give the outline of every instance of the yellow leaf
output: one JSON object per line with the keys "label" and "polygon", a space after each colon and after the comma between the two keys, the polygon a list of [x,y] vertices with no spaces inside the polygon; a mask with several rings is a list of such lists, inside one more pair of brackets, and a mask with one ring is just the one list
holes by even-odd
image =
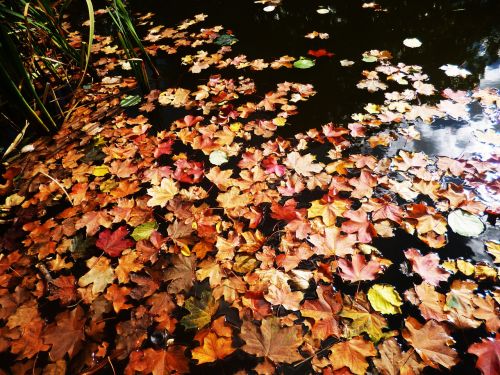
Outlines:
{"label": "yellow leaf", "polygon": [[234,123],[233,123],[229,126],[230,130],[236,133],[237,132],[241,129],[242,125],[240,122],[236,122]]}
{"label": "yellow leaf", "polygon": [[94,176],[101,177],[109,173],[109,170],[107,166],[106,165],[102,165],[100,166],[95,166],[92,173]]}
{"label": "yellow leaf", "polygon": [[219,359],[223,359],[235,351],[235,348],[232,347],[232,339],[224,337],[218,337],[215,333],[209,332],[203,339],[202,345],[193,349],[192,354],[193,359],[198,360],[198,364],[214,362]]}
{"label": "yellow leaf", "polygon": [[486,241],[485,243],[487,250],[491,255],[495,257],[494,262],[495,263],[500,263],[500,244],[492,241]]}
{"label": "yellow leaf", "polygon": [[182,244],[181,247],[181,254],[187,257],[189,257],[191,254],[191,252],[189,248],[186,244]]}
{"label": "yellow leaf", "polygon": [[403,303],[401,298],[392,285],[374,284],[370,289],[367,295],[370,302],[372,306],[375,310],[384,314],[394,314],[401,313],[400,307]]}
{"label": "yellow leaf", "polygon": [[281,117],[277,117],[272,120],[272,121],[274,125],[279,126],[284,126],[286,123],[286,118]]}
{"label": "yellow leaf", "polygon": [[469,262],[465,261],[461,259],[458,259],[456,262],[457,267],[459,271],[463,273],[464,275],[469,276],[473,274],[474,270],[474,265]]}

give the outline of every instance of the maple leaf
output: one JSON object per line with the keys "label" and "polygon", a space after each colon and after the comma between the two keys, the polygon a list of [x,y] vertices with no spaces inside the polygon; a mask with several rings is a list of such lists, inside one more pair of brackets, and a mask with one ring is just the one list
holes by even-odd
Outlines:
{"label": "maple leaf", "polygon": [[366,212],[361,209],[354,211],[351,210],[344,213],[343,217],[351,219],[342,223],[342,231],[349,234],[356,233],[360,242],[364,243],[368,243],[372,241],[372,236],[376,235],[376,232],[373,226],[368,219]]}
{"label": "maple leaf", "polygon": [[179,191],[178,187],[178,183],[173,180],[169,178],[163,178],[161,181],[160,186],[155,186],[147,190],[147,193],[152,197],[148,200],[147,205],[151,207],[155,206],[159,206],[164,207]]}
{"label": "maple leaf", "polygon": [[476,367],[482,371],[483,375],[495,375],[500,373],[500,334],[497,333],[496,337],[493,339],[482,339],[480,343],[476,343],[471,345],[468,349],[468,353],[476,355],[478,359],[476,363]]}
{"label": "maple leaf", "polygon": [[413,346],[424,362],[424,363],[437,369],[439,364],[448,369],[458,363],[458,356],[455,350],[448,346],[455,341],[449,336],[444,326],[441,324],[432,320],[427,321],[424,326],[411,316],[405,320],[406,330],[402,331],[403,336],[408,343]]}
{"label": "maple leaf", "polygon": [[76,299],[75,277],[72,275],[67,276],[61,276],[53,280],[53,285],[56,287],[50,289],[50,294],[47,298],[50,300],[54,300],[59,299],[62,305],[66,305],[70,303]]}
{"label": "maple leaf", "polygon": [[320,49],[316,50],[308,50],[308,54],[315,57],[324,57],[322,56],[330,57],[334,56],[334,54],[324,49]]}
{"label": "maple leaf", "polygon": [[52,361],[56,361],[62,359],[67,352],[70,358],[74,356],[79,350],[84,339],[85,335],[83,329],[86,319],[83,309],[78,305],[75,309],[64,311],[56,316],[56,323],[49,325],[45,331],[43,338],[45,343],[52,346],[49,354]]}
{"label": "maple leaf", "polygon": [[165,281],[172,281],[167,287],[168,292],[173,293],[178,293],[181,291],[188,291],[193,285],[195,277],[195,273],[194,271],[196,259],[194,256],[187,257],[181,254],[177,254],[172,256],[172,266],[165,273]]}
{"label": "maple leaf", "polygon": [[390,338],[385,340],[382,344],[378,346],[378,350],[381,357],[373,359],[373,362],[379,371],[384,375],[416,375],[421,373],[425,365],[420,362],[415,354],[415,353],[402,352],[400,347],[395,338]]}
{"label": "maple leaf", "polygon": [[352,319],[352,323],[348,327],[349,336],[357,336],[364,332],[367,333],[371,340],[376,343],[388,334],[383,332],[383,329],[387,327],[387,322],[385,318],[377,313],[372,312],[368,301],[364,293],[358,293],[355,299],[346,296],[346,302],[342,310],[339,315],[345,318]]}
{"label": "maple leaf", "polygon": [[203,339],[200,347],[197,347],[192,350],[192,358],[198,360],[198,364],[207,363],[213,362],[219,359],[222,359],[233,353],[236,349],[232,345],[232,339],[227,337],[218,337],[214,332],[209,332]]}
{"label": "maple leaf", "polygon": [[323,285],[319,285],[316,290],[319,299],[311,300],[309,299],[304,301],[303,305],[300,307],[300,311],[303,317],[311,318],[315,321],[313,326],[311,329],[314,337],[322,340],[332,335],[338,336],[340,335],[340,331],[337,314],[342,308],[342,302],[340,293],[334,291],[331,287]]}
{"label": "maple leaf", "polygon": [[175,346],[170,346],[166,349],[161,349],[157,350],[150,348],[143,350],[131,351],[129,358],[129,362],[125,370],[125,375],[133,375],[139,372],[146,374],[159,375],[181,374],[185,374],[189,373],[189,367],[188,360],[184,354],[186,348],[183,346],[173,345]]}
{"label": "maple leaf", "polygon": [[439,268],[439,261],[440,259],[438,255],[434,253],[430,253],[424,256],[421,255],[420,251],[414,248],[410,248],[404,252],[406,258],[410,260],[412,267],[413,271],[417,273],[421,276],[423,280],[435,286],[438,286],[440,281],[445,281],[449,279],[450,274],[443,269]]}
{"label": "maple leaf", "polygon": [[371,260],[367,263],[364,255],[360,254],[352,255],[352,259],[351,261],[341,258],[338,263],[341,270],[340,274],[343,279],[353,282],[364,280],[374,280],[376,277],[376,275],[381,269],[380,263],[374,260]]}
{"label": "maple leaf", "polygon": [[211,292],[204,290],[199,298],[194,296],[187,299],[184,306],[189,312],[189,314],[183,317],[180,322],[187,329],[200,329],[209,324],[212,318],[219,306],[219,302],[214,299]]}
{"label": "maple leaf", "polygon": [[115,279],[114,269],[110,266],[110,259],[103,257],[98,258],[96,257],[91,257],[87,262],[87,266],[90,270],[84,275],[79,279],[78,284],[83,287],[93,283],[92,291],[95,295],[101,292]]}
{"label": "maple leaf", "polygon": [[444,312],[445,298],[443,294],[437,292],[433,286],[425,282],[422,283],[422,284],[415,286],[415,291],[417,295],[421,302],[419,305],[419,308],[423,317],[428,320],[433,319],[437,321],[443,321],[447,320],[447,314]]}
{"label": "maple leaf", "polygon": [[121,226],[113,232],[111,230],[107,229],[101,232],[97,241],[96,242],[96,246],[112,257],[118,257],[124,250],[133,246],[135,242],[130,239],[124,239],[128,234],[127,226]]}
{"label": "maple leaf", "polygon": [[301,345],[303,340],[302,335],[302,331],[299,326],[285,327],[281,327],[277,318],[271,317],[262,320],[261,326],[258,327],[251,322],[246,320],[243,323],[241,329],[241,338],[246,342],[242,348],[245,352],[269,359],[276,363],[284,362],[285,363],[291,363],[303,358],[296,349]]}
{"label": "maple leaf", "polygon": [[112,224],[112,217],[105,211],[91,211],[93,212],[88,212],[83,215],[75,224],[75,229],[80,229],[84,227],[86,228],[86,232],[87,236],[93,236],[98,231],[100,226],[104,226],[106,228],[110,228]]}
{"label": "maple leaf", "polygon": [[283,206],[276,202],[272,202],[271,208],[272,214],[271,212],[271,217],[278,220],[292,221],[298,218],[305,213],[305,209],[297,209],[297,202],[293,199],[288,199]]}
{"label": "maple leaf", "polygon": [[314,163],[315,158],[312,154],[308,154],[301,156],[298,152],[294,151],[287,155],[287,158],[285,162],[285,165],[293,170],[297,173],[305,177],[309,177],[313,175],[313,173],[318,173],[322,171],[324,165],[321,163]]}
{"label": "maple leaf", "polygon": [[289,310],[296,311],[299,309],[299,305],[303,298],[303,293],[299,291],[292,292],[288,284],[284,284],[283,286],[279,288],[274,285],[270,285],[268,289],[268,293],[264,297],[267,301],[274,305],[280,305]]}
{"label": "maple leaf", "polygon": [[332,346],[331,351],[333,352],[328,356],[335,371],[344,367],[348,367],[353,374],[360,375],[365,374],[368,367],[367,356],[376,356],[377,352],[372,342],[368,341],[359,336],[346,341],[338,343]]}

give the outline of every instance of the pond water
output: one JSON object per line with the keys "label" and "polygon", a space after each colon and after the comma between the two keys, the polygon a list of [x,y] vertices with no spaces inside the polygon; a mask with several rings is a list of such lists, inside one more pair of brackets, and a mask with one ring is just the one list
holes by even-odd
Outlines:
{"label": "pond water", "polygon": [[[142,14],[153,12],[153,24],[173,25],[198,13],[207,14],[207,26],[222,25],[238,38],[238,42],[232,46],[234,54],[245,54],[249,60],[261,58],[267,61],[283,56],[306,56],[309,50],[325,49],[335,56],[318,58],[313,69],[267,69],[259,71],[228,69],[221,71],[211,68],[192,75],[186,66],[180,66],[180,56],[163,56],[154,60],[161,71],[161,80],[155,83],[157,88],[178,87],[193,88],[207,81],[211,74],[221,74],[226,78],[244,76],[252,78],[261,94],[274,89],[277,83],[285,81],[311,83],[318,93],[300,106],[299,113],[291,118],[287,126],[279,129],[276,135],[289,138],[300,132],[319,127],[328,122],[345,125],[352,121],[352,114],[362,112],[366,103],[381,103],[384,99],[383,93],[369,93],[356,87],[363,70],[370,68],[360,60],[362,53],[373,49],[388,50],[394,55],[393,61],[422,66],[431,83],[441,89],[449,87],[455,90],[469,90],[476,87],[500,89],[500,1],[455,1],[409,0],[380,1],[381,11],[363,7],[360,1],[283,1],[273,12],[264,12],[264,4],[249,1],[203,0],[167,1],[144,0],[131,4],[134,10]],[[499,156],[494,146],[480,141],[474,135],[474,131],[500,130],[500,119],[477,105],[471,105],[469,120],[436,120],[431,125],[417,122],[416,127],[421,136],[419,140],[397,139],[390,148],[373,150],[365,146],[364,152],[393,157],[401,149],[454,158],[475,157],[485,160]],[[491,226],[479,240],[450,234],[448,245],[438,251],[442,259],[462,257],[479,261],[489,259],[484,249],[483,239],[498,239],[500,233]],[[405,261],[401,250],[412,246],[422,248],[422,242],[399,231],[395,239],[375,241],[374,245],[395,263]],[[224,374],[253,365],[247,357],[238,357],[214,366],[201,366],[195,372]],[[183,110],[158,109],[152,117],[154,124],[160,128],[183,116]],[[447,77],[439,67],[446,64],[457,65],[472,72],[467,78]],[[402,292],[412,285],[400,282],[397,268],[385,274],[380,281],[396,285]],[[457,374],[477,374],[472,358],[468,357],[452,371]],[[280,369],[287,373],[303,374],[311,370],[306,366],[294,367],[286,366]],[[418,48],[408,48],[402,43],[405,38],[418,38],[423,44]],[[328,33],[329,39],[307,39],[303,36],[313,31]],[[339,63],[343,59],[355,61],[354,65],[346,68]],[[318,7],[329,8],[328,14],[317,14]],[[426,373],[440,373],[427,367]],[[394,326],[403,323],[393,319]]]}
{"label": "pond water", "polygon": [[[143,37],[154,25],[172,26],[203,12],[208,18],[195,28],[221,25],[239,40],[232,47],[232,56],[243,54],[250,60],[259,59],[271,61],[283,56],[307,56],[310,50],[325,50],[333,55],[316,58],[316,65],[310,69],[265,69],[261,71],[230,68],[222,70],[210,67],[196,74],[190,73],[188,65],[181,65],[181,59],[185,54],[204,49],[212,53],[220,47],[209,45],[171,55],[160,53],[153,59],[160,72],[160,79],[151,79],[152,88],[163,90],[179,87],[195,90],[198,85],[205,84],[214,73],[226,78],[248,77],[254,80],[257,88],[256,98],[260,98],[284,81],[312,84],[317,94],[298,105],[298,114],[287,119],[286,126],[280,127],[273,136],[291,139],[296,135],[329,123],[342,127],[354,122],[353,115],[363,113],[368,103],[384,103],[384,91],[370,92],[357,88],[364,70],[374,69],[374,65],[362,61],[362,53],[372,50],[389,50],[394,64],[420,65],[432,84],[440,91],[446,88],[468,91],[478,87],[500,89],[500,1],[496,0],[386,0],[365,8],[362,1],[348,1],[284,0],[270,12],[264,11],[266,1],[256,2],[245,0],[129,0],[130,9],[138,16],[152,12],[153,16],[138,28]],[[389,147],[353,141],[353,147],[344,152],[343,157],[356,153],[375,155],[378,159],[396,156],[403,150],[453,158],[473,158],[498,162],[498,150],[488,135],[500,131],[499,111],[474,102],[468,106],[467,118],[455,119],[449,117],[432,121],[416,121],[412,124],[419,137],[404,137],[387,127],[384,131],[395,138]],[[438,250],[427,247],[422,241],[398,228],[393,238],[375,238],[373,244],[383,256],[395,263],[376,281],[393,285],[401,294],[412,287],[415,278],[408,277],[407,260],[402,250],[412,247],[438,253],[441,260],[461,258],[491,264],[491,256],[485,250],[484,240],[499,240],[500,233],[495,223],[499,212],[493,212],[481,218],[488,223],[487,229],[478,238],[468,238],[449,231],[447,244]],[[239,370],[243,373],[250,371],[257,363],[254,357],[239,351],[227,359],[190,368],[194,374],[230,374]],[[455,348],[462,354],[462,362],[448,373],[473,375],[481,373],[475,368],[475,357],[464,353],[475,339],[489,335],[482,326],[453,336],[457,342]],[[171,123],[194,111],[159,106],[146,117],[156,130],[170,129]],[[404,305],[402,314],[388,317],[390,327],[396,329],[404,328],[404,317],[419,314],[417,307]],[[278,371],[287,374],[311,374],[311,365],[307,362],[300,366],[278,365]],[[467,77],[448,77],[440,67],[447,64],[457,65],[471,72]],[[473,192],[487,204],[495,205],[498,197],[479,185]],[[192,345],[194,335],[177,327],[174,337],[177,344]],[[72,21],[76,26],[86,19],[78,3],[73,10]],[[332,144],[326,143],[308,151],[325,158]],[[330,34],[328,39],[308,39],[303,36],[314,31]],[[417,48],[406,47],[402,42],[408,38],[416,38],[423,44]],[[146,345],[156,348],[159,340],[149,331]],[[268,218],[273,225],[266,228],[261,224],[259,229],[269,237],[277,222]],[[225,303],[227,319],[238,321],[235,311]],[[300,193],[295,195],[300,208],[309,207],[310,195],[302,203]],[[313,187],[311,194],[318,200],[324,193]],[[496,288],[491,281],[482,281],[481,288]],[[356,291],[355,285],[344,282],[350,295]],[[304,291],[305,299],[315,299],[313,290]],[[117,320],[128,320],[127,311],[121,311]],[[107,326],[106,334],[115,337],[114,326]],[[127,363],[123,361],[115,366],[121,374]],[[112,25],[98,25],[100,31],[109,31]],[[101,373],[113,373],[115,369],[103,366]],[[427,367],[424,374],[444,373]],[[303,259],[300,267],[307,268],[309,259]],[[456,179],[446,176],[450,182],[461,184]],[[340,64],[344,60],[352,61],[353,65]],[[88,267],[82,266],[79,272],[84,273]],[[106,3],[95,1],[98,8]],[[319,8],[328,10],[321,14],[317,12]],[[140,113],[131,108],[132,116]],[[432,97],[429,102],[440,100]]]}

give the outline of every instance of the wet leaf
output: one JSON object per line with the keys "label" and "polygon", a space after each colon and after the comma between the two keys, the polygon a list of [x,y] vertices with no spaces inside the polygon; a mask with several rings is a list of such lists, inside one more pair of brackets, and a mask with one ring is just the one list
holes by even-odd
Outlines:
{"label": "wet leaf", "polygon": [[305,57],[301,57],[293,63],[293,65],[295,68],[302,69],[308,69],[314,66],[315,66],[315,60],[306,58]]}
{"label": "wet leaf", "polygon": [[189,314],[183,317],[180,322],[186,329],[201,329],[210,323],[213,316],[219,307],[219,303],[213,297],[210,291],[204,290],[199,297],[194,296],[187,299],[184,306],[189,312]]}
{"label": "wet leaf", "polygon": [[403,303],[399,295],[393,286],[389,285],[381,284],[374,284],[369,290],[367,295],[371,305],[375,310],[384,314],[397,314],[401,313],[400,307]]}
{"label": "wet leaf", "polygon": [[451,228],[454,232],[463,236],[472,237],[476,237],[484,231],[485,227],[481,220],[476,216],[468,213],[462,210],[456,210],[451,212],[448,216],[448,223]]}
{"label": "wet leaf", "polygon": [[245,352],[269,359],[276,363],[292,363],[303,358],[297,350],[302,341],[302,336],[300,327],[296,326],[288,327],[281,327],[277,318],[267,318],[262,320],[261,326],[259,327],[249,321],[244,321],[241,330],[241,338],[246,342],[242,348]]}

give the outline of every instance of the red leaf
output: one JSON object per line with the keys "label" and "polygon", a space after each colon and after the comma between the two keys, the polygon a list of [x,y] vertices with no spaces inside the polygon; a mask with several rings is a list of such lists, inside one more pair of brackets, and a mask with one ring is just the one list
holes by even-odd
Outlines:
{"label": "red leaf", "polygon": [[381,268],[379,263],[375,260],[371,260],[367,263],[364,255],[356,254],[352,256],[352,262],[345,259],[339,259],[339,266],[341,270],[340,274],[343,279],[353,282],[364,280],[374,280],[377,274]]}
{"label": "red leaf", "polygon": [[112,232],[111,230],[107,229],[103,231],[99,234],[99,238],[96,243],[96,246],[101,249],[105,252],[112,257],[116,257],[121,255],[122,251],[134,245],[134,241],[130,239],[124,239],[128,235],[128,231],[125,226],[120,226],[116,231]]}
{"label": "red leaf", "polygon": [[434,253],[430,253],[424,256],[423,257],[418,249],[410,248],[404,252],[406,258],[411,262],[413,271],[417,273],[421,276],[423,280],[435,286],[438,286],[440,281],[445,281],[449,278],[450,274],[441,268],[439,266],[439,256]]}
{"label": "red leaf", "polygon": [[495,339],[484,339],[479,343],[474,344],[469,347],[468,352],[477,356],[478,358],[476,365],[476,367],[480,369],[484,375],[492,375],[500,373],[500,334],[497,334]]}
{"label": "red leaf", "polygon": [[309,49],[308,54],[315,57],[321,57],[325,56],[330,57],[334,56],[334,54],[324,49],[319,49],[317,50],[310,50]]}

